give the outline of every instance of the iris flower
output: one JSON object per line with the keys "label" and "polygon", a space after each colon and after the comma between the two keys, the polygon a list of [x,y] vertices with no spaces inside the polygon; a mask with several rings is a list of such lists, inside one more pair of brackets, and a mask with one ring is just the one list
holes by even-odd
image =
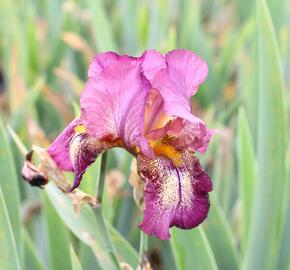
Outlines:
{"label": "iris flower", "polygon": [[100,53],[93,60],[88,71],[88,80],[80,99],[81,116],[72,121],[48,148],[48,152],[62,170],[74,172],[75,176],[72,190],[78,187],[86,170],[102,152],[114,147],[123,147],[137,159],[137,166],[138,172],[145,185],[144,192],[145,207],[143,220],[139,226],[145,233],[164,239],[170,239],[169,228],[173,226],[184,229],[189,229],[197,226],[207,217],[209,206],[208,192],[212,190],[211,180],[198,161],[195,152],[205,152],[212,133],[202,120],[192,114],[191,109],[191,98],[197,91],[200,84],[205,80],[208,71],[207,64],[199,57],[192,52],[185,50],[173,50],[164,55],[154,50],[148,50],[139,57],[132,57],[111,52]]}

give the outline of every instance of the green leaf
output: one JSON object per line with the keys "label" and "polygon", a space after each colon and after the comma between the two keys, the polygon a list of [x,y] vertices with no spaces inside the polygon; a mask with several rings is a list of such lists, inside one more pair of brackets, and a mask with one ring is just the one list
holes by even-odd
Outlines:
{"label": "green leaf", "polygon": [[237,251],[234,245],[234,236],[224,214],[222,208],[218,204],[214,196],[211,196],[210,200],[211,202],[211,206],[209,211],[209,215],[203,227],[215,257],[219,269],[228,270],[226,269],[233,270],[238,269],[238,258]]}
{"label": "green leaf", "polygon": [[1,216],[0,223],[0,255],[1,269],[10,270],[21,270],[20,264],[19,261],[19,257],[17,253],[15,240],[11,224],[8,213],[8,210],[6,206],[1,186],[0,189],[0,218]]}
{"label": "green leaf", "polygon": [[0,186],[2,189],[4,198],[7,205],[8,214],[10,219],[15,240],[18,248],[18,252],[21,252],[21,243],[20,220],[20,215],[19,211],[20,199],[19,189],[17,181],[18,181],[15,169],[15,165],[9,145],[4,126],[0,117],[0,170],[1,174],[0,181]]}
{"label": "green leaf", "polygon": [[[45,194],[44,194],[42,202],[43,202],[45,219],[46,223],[48,244],[50,259],[50,270],[65,269],[70,269],[72,268],[70,256],[70,241],[69,234],[67,229],[58,215],[56,211]],[[58,255],[62,253],[62,256]]]}
{"label": "green leaf", "polygon": [[62,219],[68,228],[82,241],[91,247],[100,265],[104,269],[118,269],[113,259],[113,255],[114,251],[105,236],[106,235],[103,231],[103,224],[99,223],[101,221],[96,219],[94,214],[90,208],[86,206],[84,207],[79,215],[76,214],[74,210],[70,199],[66,196],[52,184],[48,184],[45,189],[51,202]]}
{"label": "green leaf", "polygon": [[87,0],[87,4],[89,9],[90,9],[92,16],[92,22],[94,26],[93,28],[95,31],[95,36],[94,36],[96,43],[97,47],[100,51],[113,50],[115,51],[117,48],[116,44],[115,44],[113,32],[110,21],[103,5],[103,1],[93,1]]}
{"label": "green leaf", "polygon": [[257,0],[257,22],[258,44],[258,73],[259,82],[258,87],[259,91],[258,108],[258,138],[257,179],[255,196],[253,202],[253,210],[251,218],[251,227],[249,233],[249,238],[248,247],[245,255],[244,268],[248,270],[255,269],[275,269],[279,251],[279,245],[281,237],[281,229],[283,208],[285,180],[285,163],[286,137],[284,104],[282,76],[278,48],[272,23],[266,1],[262,0]]}
{"label": "green leaf", "polygon": [[139,261],[138,254],[137,252],[129,243],[111,224],[107,224],[112,238],[112,241],[116,249],[118,255],[118,259],[121,261],[129,263],[133,268],[134,269],[136,269]]}
{"label": "green leaf", "polygon": [[[48,184],[45,188],[50,200],[61,218],[71,231],[82,241],[91,247],[97,259],[100,266],[104,269],[116,269],[116,263],[113,255],[115,251],[112,245],[106,237],[106,233],[104,232],[105,224],[102,224],[101,209],[95,209],[96,214],[87,206],[84,207],[79,215],[76,214],[69,198],[67,197],[52,184]],[[110,228],[112,235],[113,241],[116,245],[117,251],[117,256],[120,261],[124,261],[131,265],[137,265],[137,256],[133,249],[117,232]]]}
{"label": "green leaf", "polygon": [[36,247],[32,241],[32,240],[25,229],[23,227],[22,234],[24,245],[24,252],[25,264],[25,268],[23,269],[32,270],[42,270],[45,268],[44,267],[37,253]]}
{"label": "green leaf", "polygon": [[242,230],[242,244],[244,248],[247,240],[250,223],[251,216],[252,202],[253,198],[256,179],[256,163],[252,138],[249,126],[244,110],[240,108],[238,119],[238,132],[237,130],[238,136],[237,155],[238,159],[239,175],[240,197],[241,202],[242,220],[241,228]]}
{"label": "green leaf", "polygon": [[81,270],[83,269],[77,256],[72,246],[71,245],[70,250],[71,258],[72,270]]}
{"label": "green leaf", "polygon": [[176,263],[177,269],[180,270],[194,269],[198,270],[200,269],[205,270],[218,269],[217,265],[214,258],[212,251],[206,236],[202,227],[201,227],[186,231],[175,228],[171,229],[171,244]]}

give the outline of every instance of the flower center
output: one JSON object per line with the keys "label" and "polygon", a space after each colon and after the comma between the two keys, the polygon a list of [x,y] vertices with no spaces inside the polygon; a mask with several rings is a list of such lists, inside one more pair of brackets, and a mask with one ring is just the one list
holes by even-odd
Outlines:
{"label": "flower center", "polygon": [[172,146],[168,144],[166,144],[160,141],[155,141],[151,143],[150,144],[155,154],[158,155],[164,156],[168,158],[173,162],[176,167],[181,166],[182,164],[181,154]]}
{"label": "flower center", "polygon": [[81,124],[78,125],[74,127],[74,131],[76,134],[80,134],[88,132],[87,131],[85,126]]}

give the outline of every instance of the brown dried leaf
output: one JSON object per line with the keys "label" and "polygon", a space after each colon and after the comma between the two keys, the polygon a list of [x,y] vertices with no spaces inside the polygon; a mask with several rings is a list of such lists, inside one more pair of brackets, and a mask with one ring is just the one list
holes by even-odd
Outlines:
{"label": "brown dried leaf", "polygon": [[[70,192],[71,185],[69,181],[65,178],[63,174],[57,166],[54,161],[50,156],[45,149],[37,146],[33,146],[33,150],[26,155],[26,160],[22,169],[22,175],[25,180],[32,185],[41,187],[48,183],[48,179],[51,181],[71,199],[74,207],[77,214],[79,214],[81,210],[85,203],[86,203],[93,207],[99,207],[100,205],[96,198],[77,189]],[[38,166],[33,163],[32,158],[34,152],[40,160],[40,164]]]}

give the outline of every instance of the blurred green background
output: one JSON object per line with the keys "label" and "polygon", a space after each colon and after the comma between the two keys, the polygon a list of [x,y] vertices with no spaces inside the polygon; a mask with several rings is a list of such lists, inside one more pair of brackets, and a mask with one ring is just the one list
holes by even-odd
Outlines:
{"label": "blurred green background", "polygon": [[[233,1],[219,0],[158,0],[154,1],[114,0],[84,0],[72,1],[50,0],[0,0],[0,7],[0,190],[0,270],[7,270],[63,270],[118,269],[120,262],[123,269],[136,269],[141,258],[138,254],[140,235],[137,225],[143,216],[135,205],[128,179],[131,157],[122,150],[109,151],[107,176],[102,208],[94,211],[88,207],[84,208],[79,216],[74,213],[70,200],[50,183],[44,190],[31,187],[21,180],[20,172],[24,157],[20,147],[31,148],[32,144],[46,147],[79,112],[79,98],[85,82],[88,66],[94,54],[102,51],[113,50],[123,54],[140,55],[145,49],[154,48],[163,52],[176,48],[186,48],[194,51],[207,61],[209,68],[208,78],[192,101],[194,113],[204,119],[208,127],[218,129],[206,154],[199,157],[212,178],[215,190],[211,193],[211,207],[208,219],[198,228],[188,231],[171,229],[171,241],[161,241],[155,238],[149,238],[148,257],[153,269],[219,269],[223,270],[246,269],[290,269],[290,225],[289,156],[288,137],[290,45],[290,2],[286,0],[237,0]],[[81,189],[95,195],[100,165],[99,159],[85,174]]]}

